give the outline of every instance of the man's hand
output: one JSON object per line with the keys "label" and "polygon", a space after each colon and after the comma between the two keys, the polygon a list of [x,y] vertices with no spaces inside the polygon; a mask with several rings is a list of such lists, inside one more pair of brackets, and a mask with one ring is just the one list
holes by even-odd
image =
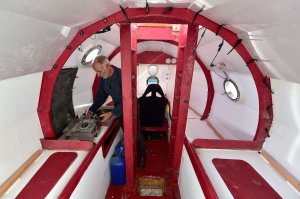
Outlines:
{"label": "man's hand", "polygon": [[86,118],[90,118],[93,114],[93,112],[89,111],[84,114]]}
{"label": "man's hand", "polygon": [[106,112],[108,113],[105,113],[101,115],[100,116],[100,122],[105,122],[109,120],[110,118],[111,120],[112,114],[111,112]]}

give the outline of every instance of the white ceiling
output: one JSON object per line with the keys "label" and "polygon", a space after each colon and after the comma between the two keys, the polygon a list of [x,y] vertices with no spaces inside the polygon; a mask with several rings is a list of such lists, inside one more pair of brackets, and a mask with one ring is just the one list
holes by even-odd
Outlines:
{"label": "white ceiling", "polygon": [[[0,43],[0,79],[4,79],[42,71],[49,70],[58,57],[79,30],[120,10],[119,5],[126,7],[144,7],[146,0],[88,0],[84,1],[74,0],[54,0],[50,1],[36,0],[27,0],[23,1],[13,0],[1,0],[0,5],[0,22],[1,26]],[[298,61],[297,53],[300,49],[300,38],[298,37],[300,29],[300,1],[296,0],[223,0],[148,0],[150,7],[166,6],[185,7],[197,11],[204,6],[204,10],[201,14],[218,23],[222,24],[237,33],[253,57],[261,60],[258,64],[263,73],[273,78],[300,83]],[[227,50],[232,47],[225,44],[216,61],[225,61],[228,72],[250,73],[235,51],[226,57]],[[207,33],[198,50],[198,54],[207,66],[216,52],[220,39],[213,34]],[[114,47],[120,46],[118,26],[113,26],[113,30],[100,36],[103,42],[110,46],[109,51]],[[172,55],[178,51],[168,44],[158,44],[150,42],[139,47],[142,51],[151,50],[161,50],[165,52],[170,50]]]}

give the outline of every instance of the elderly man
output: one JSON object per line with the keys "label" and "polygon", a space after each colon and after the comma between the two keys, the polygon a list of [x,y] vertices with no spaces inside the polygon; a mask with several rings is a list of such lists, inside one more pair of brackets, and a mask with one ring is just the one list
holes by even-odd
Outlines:
{"label": "elderly man", "polygon": [[105,122],[109,120],[113,116],[117,117],[120,122],[123,128],[122,117],[122,86],[121,73],[121,69],[114,66],[110,64],[108,59],[104,56],[100,55],[95,58],[93,62],[92,66],[96,73],[99,78],[100,76],[100,85],[97,92],[94,102],[87,113],[88,118],[89,117],[100,108],[109,96],[111,96],[114,103],[114,109],[110,112],[105,113],[101,115],[102,119],[101,122]]}

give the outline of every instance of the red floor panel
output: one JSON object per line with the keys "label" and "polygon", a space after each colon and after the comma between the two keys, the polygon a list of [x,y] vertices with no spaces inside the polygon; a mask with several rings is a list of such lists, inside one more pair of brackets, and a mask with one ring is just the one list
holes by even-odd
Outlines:
{"label": "red floor panel", "polygon": [[57,152],[53,154],[52,154],[30,180],[16,198],[19,199],[36,199],[45,198],[52,189],[56,184],[61,177],[69,167],[76,158],[77,157],[77,153],[73,152]]}
{"label": "red floor panel", "polygon": [[235,199],[282,199],[278,194],[263,178],[251,165],[246,162],[242,160],[226,159],[220,159],[215,158],[212,161],[221,176],[231,193]]}
{"label": "red floor panel", "polygon": [[165,179],[166,183],[166,195],[162,197],[139,196],[138,191],[138,185],[132,187],[124,186],[116,186],[111,184],[106,195],[106,199],[137,199],[141,198],[150,199],[179,199],[180,197],[179,190],[177,184],[171,181],[171,170],[170,165],[168,159],[168,150],[167,152],[168,143],[166,138],[162,139],[154,139],[146,140],[146,147],[147,153],[145,165],[143,170],[139,171],[137,175],[137,179],[141,176],[152,176],[161,177]]}

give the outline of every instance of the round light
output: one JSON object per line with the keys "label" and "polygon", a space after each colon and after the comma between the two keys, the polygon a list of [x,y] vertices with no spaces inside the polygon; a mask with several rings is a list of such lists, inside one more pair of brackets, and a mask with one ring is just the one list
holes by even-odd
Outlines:
{"label": "round light", "polygon": [[166,58],[166,64],[170,64],[171,63],[171,59],[170,58]]}
{"label": "round light", "polygon": [[172,58],[171,62],[172,64],[176,64],[177,61],[176,58]]}
{"label": "round light", "polygon": [[234,101],[238,101],[240,97],[240,95],[237,85],[232,80],[228,79],[227,78],[224,82],[224,89],[226,94],[230,99]]}
{"label": "round light", "polygon": [[151,76],[156,75],[158,71],[158,67],[154,65],[150,65],[148,68],[148,71]]}
{"label": "round light", "polygon": [[102,46],[100,45],[96,45],[98,46],[95,46],[91,48],[87,51],[83,57],[81,62],[82,62],[83,65],[87,65],[88,64],[92,61],[93,61],[96,56],[99,55],[102,49]]}

